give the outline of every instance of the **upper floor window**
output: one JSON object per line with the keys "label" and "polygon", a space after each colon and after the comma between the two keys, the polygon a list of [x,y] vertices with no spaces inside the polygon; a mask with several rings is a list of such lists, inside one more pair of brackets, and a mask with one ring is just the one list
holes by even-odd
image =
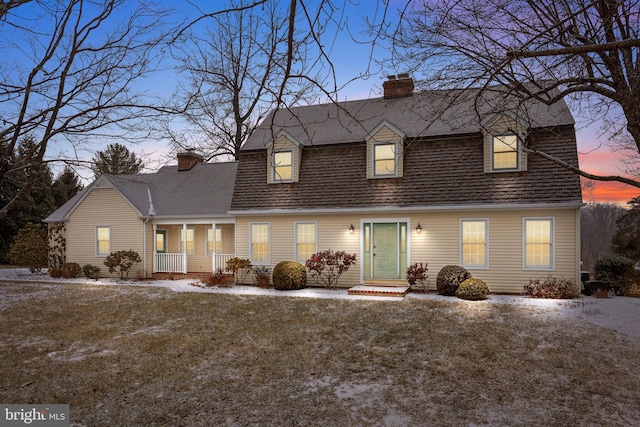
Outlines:
{"label": "upper floor window", "polygon": [[96,256],[107,256],[111,253],[110,244],[110,226],[96,226]]}
{"label": "upper floor window", "polygon": [[397,148],[395,143],[383,143],[381,144],[374,144],[373,157],[373,168],[375,177],[392,177],[397,175],[397,158],[396,156]]}
{"label": "upper floor window", "polygon": [[273,153],[273,160],[272,164],[273,176],[273,182],[289,182],[293,180],[293,151],[287,150]]}
{"label": "upper floor window", "polygon": [[494,135],[492,138],[491,154],[492,160],[492,169],[497,171],[504,170],[516,170],[520,169],[519,158],[519,153],[520,149],[518,136],[514,134],[507,134],[505,135]]}

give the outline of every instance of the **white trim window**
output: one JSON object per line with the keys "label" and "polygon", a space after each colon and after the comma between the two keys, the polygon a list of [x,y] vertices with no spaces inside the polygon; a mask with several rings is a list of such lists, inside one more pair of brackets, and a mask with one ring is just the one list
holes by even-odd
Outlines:
{"label": "white trim window", "polygon": [[528,270],[553,270],[555,261],[554,246],[554,218],[523,218],[523,269]]}
{"label": "white trim window", "polygon": [[272,176],[273,182],[293,182],[293,150],[281,150],[273,153],[272,164],[272,170],[273,174]]}
{"label": "white trim window", "polygon": [[[188,256],[195,256],[196,252],[195,235],[195,229],[191,227],[186,229],[186,252]],[[184,243],[184,229],[181,227],[179,235],[179,251],[180,253],[184,252],[183,241]]]}
{"label": "white trim window", "polygon": [[[206,227],[206,247],[205,249],[207,258],[213,256],[214,241],[212,227]],[[215,253],[220,254],[222,253],[222,231],[221,227],[216,227],[215,234]]]}
{"label": "white trim window", "polygon": [[377,143],[373,145],[373,177],[396,177],[398,172],[397,155],[397,143]]}
{"label": "white trim window", "polygon": [[96,256],[108,256],[111,252],[111,230],[110,226],[106,226],[98,225],[96,228]]}
{"label": "white trim window", "polygon": [[311,256],[317,252],[317,222],[295,222],[295,260],[301,263],[305,263]]}
{"label": "white trim window", "polygon": [[489,268],[488,256],[489,252],[488,239],[489,219],[460,219],[460,262],[463,267],[477,269],[485,269]]}
{"label": "white trim window", "polygon": [[250,260],[253,265],[270,265],[270,223],[250,223]]}
{"label": "white trim window", "polygon": [[518,136],[515,134],[507,134],[503,135],[492,135],[491,152],[492,170],[497,171],[515,171],[520,170],[520,152],[521,148]]}

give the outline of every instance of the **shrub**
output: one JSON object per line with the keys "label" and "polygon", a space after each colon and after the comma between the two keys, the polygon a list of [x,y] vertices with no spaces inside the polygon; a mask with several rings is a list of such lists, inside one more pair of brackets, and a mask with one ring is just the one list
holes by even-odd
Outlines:
{"label": "shrub", "polygon": [[238,257],[230,259],[226,262],[226,270],[232,273],[236,283],[244,283],[244,278],[245,280],[247,274],[251,273],[251,263],[249,259],[243,259]]}
{"label": "shrub", "polygon": [[342,274],[348,270],[350,266],[356,262],[356,254],[349,254],[344,251],[333,251],[330,249],[313,254],[310,259],[306,261],[305,265],[316,282],[326,287],[331,288],[337,286],[338,280]]}
{"label": "shrub", "polygon": [[225,274],[222,269],[218,269],[213,273],[208,276],[201,279],[201,282],[208,286],[227,287],[232,287],[234,280],[234,276],[230,274]]}
{"label": "shrub", "polygon": [[425,283],[427,279],[427,270],[428,272],[427,264],[419,263],[414,263],[408,267],[406,273],[407,277],[407,281],[410,286],[415,286],[416,283],[424,288],[425,293],[428,291],[427,287]]}
{"label": "shrub", "polygon": [[269,288],[270,284],[271,276],[269,268],[265,266],[258,266],[253,268],[254,281],[257,286],[261,288]]}
{"label": "shrub", "polygon": [[627,257],[621,256],[610,256],[599,259],[594,266],[595,280],[606,280],[616,295],[624,295],[636,279],[639,273],[635,270],[635,262]]}
{"label": "shrub", "polygon": [[531,280],[524,287],[523,295],[535,298],[564,299],[570,299],[580,297],[580,292],[574,279],[558,279],[554,277],[548,276],[545,278]]}
{"label": "shrub", "polygon": [[120,279],[128,278],[129,272],[134,263],[138,263],[142,261],[138,253],[132,250],[124,251],[113,252],[104,260],[104,265],[107,266],[110,273],[114,273],[118,267]]}
{"label": "shrub", "polygon": [[46,229],[42,225],[29,222],[21,229],[18,232],[9,248],[9,261],[16,266],[29,268],[31,273],[40,272],[48,266],[48,242]]}
{"label": "shrub", "polygon": [[82,270],[79,264],[77,263],[69,262],[63,264],[61,269],[62,271],[62,277],[67,279],[71,278],[75,278],[79,277],[82,272]]}
{"label": "shrub", "polygon": [[456,291],[456,297],[467,300],[482,300],[486,299],[490,291],[486,283],[482,280],[473,278],[469,278],[462,282]]}
{"label": "shrub", "polygon": [[273,270],[273,285],[276,290],[295,290],[304,288],[306,285],[306,271],[304,266],[299,263],[291,261],[282,261],[275,266]]}
{"label": "shrub", "polygon": [[455,265],[447,265],[440,270],[436,278],[436,282],[437,292],[442,295],[452,296],[456,294],[456,291],[462,282],[472,277],[470,273],[463,267]]}
{"label": "shrub", "polygon": [[49,271],[49,275],[53,278],[61,278],[62,276],[62,269],[60,268],[49,268],[48,273]]}
{"label": "shrub", "polygon": [[101,273],[100,267],[95,266],[90,264],[85,264],[82,268],[82,270],[85,276],[92,279],[97,280],[100,278],[100,271]]}

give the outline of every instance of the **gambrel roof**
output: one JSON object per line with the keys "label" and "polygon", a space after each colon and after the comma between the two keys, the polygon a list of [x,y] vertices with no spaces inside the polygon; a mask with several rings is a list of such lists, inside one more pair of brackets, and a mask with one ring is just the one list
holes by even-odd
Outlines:
{"label": "gambrel roof", "polygon": [[360,142],[384,120],[392,124],[411,138],[458,135],[479,132],[484,124],[500,114],[507,114],[520,117],[532,127],[544,127],[576,124],[565,102],[561,101],[548,105],[535,100],[521,101],[498,90],[481,91],[474,89],[462,90],[444,90],[419,92],[407,97],[391,99],[378,98],[317,105],[295,107],[273,111],[268,115],[243,146],[243,150],[263,149],[270,145],[276,135],[284,130],[305,146]]}

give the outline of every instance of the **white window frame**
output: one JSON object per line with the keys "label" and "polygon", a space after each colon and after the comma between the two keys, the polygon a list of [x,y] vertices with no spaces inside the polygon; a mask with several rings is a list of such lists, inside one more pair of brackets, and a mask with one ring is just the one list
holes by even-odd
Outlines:
{"label": "white window frame", "polygon": [[[189,241],[187,239],[190,229],[193,233],[193,253],[189,253],[187,245],[187,256],[191,257],[196,255],[197,251],[196,246],[196,231],[194,227],[186,227],[186,233],[185,240]],[[179,253],[184,253],[183,242],[183,233],[185,232],[185,228],[180,228],[178,235],[178,245]]]}
{"label": "white window frame", "polygon": [[[523,270],[535,270],[550,271],[555,270],[555,217],[523,217],[522,224],[522,264]],[[529,266],[527,263],[527,223],[530,221],[548,221],[550,224],[550,240],[549,245],[550,249],[549,258],[549,265],[538,266],[538,265]]]}
{"label": "white window frame", "polygon": [[[491,172],[507,172],[520,171],[522,168],[521,149],[522,151],[521,143],[522,145],[521,139],[519,135],[515,133],[503,133],[499,134],[491,135],[490,145],[491,167]],[[516,138],[516,148],[515,152],[516,160],[516,166],[513,168],[498,168],[495,166],[495,162],[494,139],[497,138],[506,137],[508,136],[512,136]],[[508,153],[512,151],[505,151],[503,152],[497,152],[500,153]]]}
{"label": "white window frame", "polygon": [[[272,177],[272,181],[276,183],[280,182],[282,183],[293,182],[294,176],[294,155],[293,150],[287,149],[282,150],[274,151],[272,155],[272,165],[271,169]],[[287,152],[290,156],[290,164],[288,165],[291,169],[291,177],[288,179],[283,179],[276,173],[276,169],[278,166],[276,163],[276,154],[282,154]]]}
{"label": "white window frame", "polygon": [[[106,257],[110,255],[111,251],[112,236],[111,229],[111,225],[95,225],[95,257]],[[104,229],[108,229],[109,241],[109,247],[107,253],[100,252],[99,245],[100,247],[99,233],[99,229]]]}
{"label": "white window frame", "polygon": [[[388,142],[377,142],[372,144],[371,149],[372,150],[371,155],[372,160],[371,171],[371,176],[375,178],[390,178],[397,177],[398,175],[399,162],[398,161],[398,143],[391,141],[392,142],[386,141]],[[393,146],[394,156],[394,173],[378,174],[376,172],[376,147],[383,146],[388,146],[386,145]]]}
{"label": "white window frame", "polygon": [[310,224],[314,226],[314,240],[313,242],[314,246],[314,250],[312,251],[312,255],[317,253],[317,244],[318,228],[317,221],[298,221],[294,223],[294,259],[298,262],[303,264],[307,261],[306,259],[302,260],[299,259],[298,244],[298,225],[308,225]]}
{"label": "white window frame", "polygon": [[[461,218],[459,222],[459,261],[461,266],[470,269],[489,269],[489,218]],[[484,227],[485,239],[484,244],[485,248],[484,255],[484,264],[464,264],[464,222],[480,222],[484,223]]]}
{"label": "white window frame", "polygon": [[[249,222],[249,254],[252,265],[270,265],[271,244],[270,237],[270,222]],[[255,260],[253,248],[254,242],[253,231],[253,227],[259,225],[267,225],[267,261],[259,260],[261,261]]]}
{"label": "white window frame", "polygon": [[[223,245],[223,232],[222,227],[216,225],[216,229],[214,234],[214,238],[213,242],[216,254],[221,254]],[[205,253],[207,257],[212,257],[213,253],[209,248],[209,233],[213,228],[210,226],[205,228]],[[220,243],[220,249],[218,252],[217,244]],[[218,240],[218,233],[219,232],[220,237]]]}

